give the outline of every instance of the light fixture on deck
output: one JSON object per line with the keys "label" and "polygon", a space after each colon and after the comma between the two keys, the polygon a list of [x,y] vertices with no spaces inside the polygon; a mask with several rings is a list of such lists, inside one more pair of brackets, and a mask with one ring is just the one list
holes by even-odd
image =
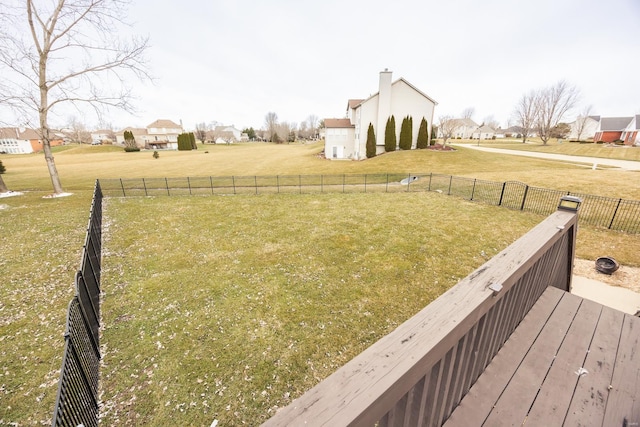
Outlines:
{"label": "light fixture on deck", "polygon": [[564,210],[573,212],[577,212],[582,201],[580,198],[573,196],[566,195],[561,197],[558,207],[558,210]]}

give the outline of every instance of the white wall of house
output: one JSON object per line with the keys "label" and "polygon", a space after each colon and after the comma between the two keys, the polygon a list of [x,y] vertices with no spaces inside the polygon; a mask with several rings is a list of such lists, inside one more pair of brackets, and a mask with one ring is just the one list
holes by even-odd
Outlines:
{"label": "white wall of house", "polygon": [[[581,140],[586,140],[593,139],[596,133],[599,129],[599,122],[591,117],[578,117],[575,121],[571,123],[571,128],[570,132],[569,139],[577,140],[578,138]],[[578,135],[580,125],[584,119],[584,123],[582,131],[580,135]]]}
{"label": "white wall of house", "polygon": [[331,159],[339,159],[352,158],[355,152],[354,135],[355,133],[354,128],[325,128],[325,157]]}
{"label": "white wall of house", "polygon": [[0,140],[0,153],[15,154],[26,154],[33,153],[33,149],[31,144],[29,140],[18,139],[14,138],[4,138]]}

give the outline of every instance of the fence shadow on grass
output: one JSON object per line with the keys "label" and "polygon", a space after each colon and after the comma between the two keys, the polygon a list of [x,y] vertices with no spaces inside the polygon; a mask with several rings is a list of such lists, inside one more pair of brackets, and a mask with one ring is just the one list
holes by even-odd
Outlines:
{"label": "fence shadow on grass", "polygon": [[514,181],[501,182],[430,173],[424,174],[389,173],[383,174],[305,175],[196,177],[170,178],[103,179],[98,180],[105,197],[163,196],[297,193],[302,194],[327,193],[421,192],[434,191],[476,202],[546,215],[556,211],[558,199],[564,195],[576,196],[582,199],[580,223],[630,233],[640,233],[640,201],[541,188]]}

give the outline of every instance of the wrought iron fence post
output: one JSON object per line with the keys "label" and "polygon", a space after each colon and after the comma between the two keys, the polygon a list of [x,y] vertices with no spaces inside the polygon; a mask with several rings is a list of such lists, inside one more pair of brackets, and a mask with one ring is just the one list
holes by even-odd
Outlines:
{"label": "wrought iron fence post", "polygon": [[389,179],[389,175],[387,172],[386,177],[386,183],[385,192],[388,192]]}
{"label": "wrought iron fence post", "polygon": [[145,179],[146,178],[142,178],[143,185],[145,193],[145,196],[149,196],[148,195]]}
{"label": "wrought iron fence post", "polygon": [[526,185],[522,200],[521,208],[520,209],[521,211],[525,209],[524,208],[528,192],[530,186]]}
{"label": "wrought iron fence post", "polygon": [[474,199],[475,190],[476,184],[477,179],[474,179],[472,190],[471,196],[470,200],[473,201]]}
{"label": "wrought iron fence post", "polygon": [[210,178],[210,185],[212,196],[214,193],[213,182],[212,177],[213,176],[208,177]]}
{"label": "wrought iron fence post", "polygon": [[611,220],[609,224],[608,229],[611,229],[617,214],[619,207],[621,203],[622,199],[619,199],[614,212]]}
{"label": "wrought iron fence post", "polygon": [[125,190],[122,179],[121,177],[120,182],[123,194],[123,197],[126,197]]}
{"label": "wrought iron fence post", "polygon": [[168,197],[169,195],[170,197],[170,192],[168,184],[168,178],[165,177],[165,183]]}
{"label": "wrought iron fence post", "polygon": [[257,176],[254,175],[254,179],[255,191],[256,196],[258,193]]}
{"label": "wrought iron fence post", "polygon": [[411,180],[411,173],[409,173],[407,179],[407,192],[411,191],[410,190]]}
{"label": "wrought iron fence post", "polygon": [[364,179],[364,193],[366,193],[367,187],[367,178],[368,174],[365,174]]}
{"label": "wrought iron fence post", "polygon": [[498,206],[501,206],[502,204],[505,191],[506,187],[506,182],[503,182],[502,189],[500,196],[499,203],[498,201]]}
{"label": "wrought iron fence post", "polygon": [[233,190],[233,194],[237,194],[236,193],[235,176],[232,176],[232,182]]}
{"label": "wrought iron fence post", "polygon": [[187,177],[189,192],[190,195],[192,195],[191,187],[190,183],[190,179],[191,178]]}
{"label": "wrought iron fence post", "polygon": [[453,178],[452,174],[450,177],[449,189],[448,190],[448,195],[451,195],[451,190]]}
{"label": "wrought iron fence post", "polygon": [[280,192],[279,179],[279,175],[276,175],[277,191],[278,195]]}
{"label": "wrought iron fence post", "polygon": [[428,191],[431,191],[431,187],[432,177],[433,173],[430,173],[429,178]]}
{"label": "wrought iron fence post", "polygon": [[321,175],[321,193],[323,193],[323,179],[324,175]]}

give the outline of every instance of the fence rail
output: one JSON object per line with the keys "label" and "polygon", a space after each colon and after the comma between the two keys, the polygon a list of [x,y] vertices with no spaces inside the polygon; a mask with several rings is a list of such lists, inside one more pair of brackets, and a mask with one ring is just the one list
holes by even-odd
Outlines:
{"label": "fence rail", "polygon": [[102,220],[102,202],[103,196],[99,182],[96,182],[80,267],[75,276],[75,286],[76,294],[69,305],[65,331],[65,346],[61,371],[52,423],[53,426],[98,426],[98,390],[100,352],[99,345],[101,252]]}
{"label": "fence rail", "polygon": [[547,215],[555,211],[559,198],[564,195],[573,195],[582,199],[580,222],[584,224],[631,233],[640,233],[640,201],[606,197],[574,192],[541,188],[514,181],[501,182],[430,173],[424,174],[389,173],[383,174],[306,175],[197,177],[169,178],[103,179],[99,181],[105,197],[207,195],[297,193],[295,194],[324,193],[419,192],[424,191],[435,191],[476,202]]}
{"label": "fence rail", "polygon": [[574,212],[557,211],[533,229],[389,334],[378,341],[309,391],[275,414],[264,426],[322,425],[377,426],[440,426],[446,420],[537,300],[549,285],[569,291],[574,254],[577,219]]}

